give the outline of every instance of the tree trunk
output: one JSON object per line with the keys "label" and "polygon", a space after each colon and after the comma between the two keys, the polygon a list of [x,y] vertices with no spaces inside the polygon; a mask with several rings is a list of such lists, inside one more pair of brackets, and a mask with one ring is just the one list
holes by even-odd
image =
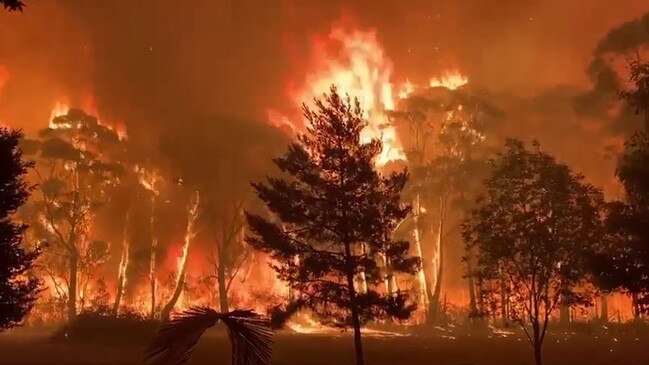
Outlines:
{"label": "tree trunk", "polygon": [[356,358],[356,365],[364,365],[364,359],[362,345],[360,320],[359,316],[360,314],[358,309],[355,286],[354,269],[355,269],[352,264],[352,252],[350,243],[346,242],[345,245],[345,253],[347,265],[347,285],[350,295],[350,306],[354,336],[354,342]]}
{"label": "tree trunk", "polygon": [[562,302],[560,306],[560,323],[565,325],[570,323],[570,306],[565,304],[564,298],[562,295]]}
{"label": "tree trunk", "polygon": [[541,344],[534,344],[534,351],[535,365],[542,365],[542,353]]}
{"label": "tree trunk", "polygon": [[604,323],[607,323],[609,318],[608,307],[608,299],[606,294],[602,293],[600,297],[601,305],[601,312],[600,321]]}
{"label": "tree trunk", "polygon": [[174,290],[172,296],[167,303],[163,308],[161,312],[161,318],[163,321],[169,318],[171,312],[174,308],[181,294],[184,287],[185,276],[184,272],[181,271]]}
{"label": "tree trunk", "polygon": [[224,313],[229,311],[228,295],[227,289],[225,269],[225,266],[223,262],[219,264],[217,277],[218,285],[219,299],[220,309],[223,314]]}
{"label": "tree trunk", "polygon": [[157,249],[157,238],[155,230],[155,207],[156,199],[155,194],[152,195],[151,204],[150,229],[151,241],[150,259],[149,266],[149,275],[151,295],[150,312],[150,318],[153,319],[155,318],[156,307],[157,285],[157,265],[156,261]]}
{"label": "tree trunk", "polygon": [[70,250],[68,259],[69,263],[69,275],[68,298],[68,321],[71,322],[76,318],[77,312],[76,307],[78,279],[78,263],[79,259],[78,254],[75,250]]}
{"label": "tree trunk", "polygon": [[439,203],[439,208],[440,216],[438,226],[437,238],[435,252],[433,253],[434,257],[433,261],[436,265],[432,268],[435,272],[435,283],[431,299],[430,297],[429,310],[431,313],[433,322],[436,322],[439,314],[439,312],[443,274],[443,242],[444,234],[445,212],[445,204],[444,199],[440,196]]}
{"label": "tree trunk", "polygon": [[128,233],[128,225],[130,214],[130,207],[126,214],[124,226],[123,231],[123,238],[122,253],[118,270],[118,288],[117,288],[115,300],[113,308],[113,315],[116,316],[118,315],[119,309],[123,295],[125,290],[127,277],[126,277],[128,268],[129,260],[129,249],[130,249]]}
{"label": "tree trunk", "polygon": [[470,317],[474,318],[478,313],[475,288],[475,283],[473,275],[473,267],[472,258],[470,252],[467,255],[467,282],[469,294],[469,313]]}
{"label": "tree trunk", "polygon": [[184,288],[188,253],[191,242],[195,234],[194,229],[198,211],[199,199],[199,194],[197,190],[195,199],[190,205],[188,212],[188,219],[184,243],[181,260],[178,270],[178,276],[175,288],[171,298],[163,308],[161,312],[161,319],[164,320],[168,319],[171,312],[174,308]]}
{"label": "tree trunk", "polygon": [[501,270],[500,277],[500,298],[501,304],[501,318],[503,325],[506,325],[508,321],[508,305],[509,303],[507,295],[507,284],[505,280],[504,275]]}
{"label": "tree trunk", "polygon": [[532,320],[533,334],[533,343],[532,343],[534,351],[535,365],[542,365],[542,350],[541,331],[540,324],[537,318],[536,320]]}
{"label": "tree trunk", "polygon": [[[414,241],[416,253],[418,257],[423,258],[422,249],[420,239],[420,231],[419,216],[421,208],[420,203],[420,197],[421,196],[417,195],[413,204],[415,229],[414,227]],[[426,282],[426,277],[424,269],[425,265],[418,271],[417,275],[419,286],[419,293],[418,304],[423,307],[426,307],[428,304],[429,289]]]}

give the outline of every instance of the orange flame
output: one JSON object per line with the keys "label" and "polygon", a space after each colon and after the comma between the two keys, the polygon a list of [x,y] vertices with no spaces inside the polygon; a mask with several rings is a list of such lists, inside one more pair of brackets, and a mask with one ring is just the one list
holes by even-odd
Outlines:
{"label": "orange flame", "polygon": [[[75,127],[69,123],[54,123],[54,118],[67,115],[71,108],[68,103],[57,101],[50,114],[48,122],[48,127],[51,129],[70,129]],[[122,123],[118,123],[108,124],[104,123],[97,117],[97,124],[106,128],[116,133],[119,139],[123,140],[127,139],[126,126]],[[84,108],[85,111],[91,115],[97,116],[97,112],[96,108],[92,99],[87,99]]]}
{"label": "orange flame", "polygon": [[469,79],[460,73],[456,71],[450,71],[452,72],[447,72],[442,76],[438,78],[432,78],[429,83],[429,87],[441,87],[446,88],[450,90],[455,90],[465,85],[469,82]]}

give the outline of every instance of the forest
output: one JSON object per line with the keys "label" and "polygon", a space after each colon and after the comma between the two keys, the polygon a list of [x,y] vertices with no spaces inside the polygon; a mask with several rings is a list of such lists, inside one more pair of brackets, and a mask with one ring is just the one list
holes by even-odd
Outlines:
{"label": "forest", "polygon": [[[260,119],[245,114],[200,112],[195,107],[160,103],[171,78],[150,89],[125,88],[112,109],[99,92],[56,99],[40,121],[24,124],[8,120],[18,115],[11,105],[21,90],[13,76],[23,69],[0,57],[0,304],[0,348],[13,363],[44,364],[55,358],[61,363],[146,364],[199,364],[230,359],[233,365],[300,364],[494,364],[643,364],[649,356],[645,344],[649,339],[649,31],[649,11],[610,27],[590,49],[586,86],[552,85],[531,93],[506,90],[454,65],[422,76],[403,77],[377,30],[349,20],[332,21],[305,46],[307,56],[286,83],[282,104],[269,97]],[[3,20],[18,22],[40,8],[30,1],[0,1]],[[97,60],[97,73],[110,72]],[[176,90],[169,100],[183,99]],[[203,34],[190,28],[191,38]],[[247,103],[264,103],[251,96]]]}

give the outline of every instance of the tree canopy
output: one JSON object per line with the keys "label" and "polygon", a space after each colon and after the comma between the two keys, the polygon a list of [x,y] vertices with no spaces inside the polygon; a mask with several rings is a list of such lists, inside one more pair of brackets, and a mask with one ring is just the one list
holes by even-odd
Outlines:
{"label": "tree canopy", "polygon": [[522,142],[515,140],[508,140],[504,151],[492,160],[493,168],[491,175],[485,182],[486,193],[478,198],[477,206],[464,223],[463,232],[467,246],[475,250],[477,261],[476,275],[483,289],[481,294],[484,304],[481,309],[485,314],[500,310],[499,306],[505,306],[512,319],[519,323],[534,347],[537,364],[541,364],[541,348],[551,314],[561,305],[572,305],[578,303],[589,303],[591,297],[584,284],[587,278],[589,252],[603,241],[602,213],[603,201],[602,192],[583,181],[583,176],[573,173],[568,167],[542,151],[538,143],[533,143],[532,150],[528,150]]}
{"label": "tree canopy", "polygon": [[34,163],[23,160],[22,152],[18,146],[22,136],[21,131],[10,131],[4,128],[0,128],[0,292],[0,330],[18,326],[34,304],[40,290],[41,282],[30,273],[40,252],[36,249],[29,251],[22,247],[24,234],[27,229],[27,225],[14,222],[12,215],[27,201],[33,187],[26,182],[25,177],[28,169],[32,167]]}

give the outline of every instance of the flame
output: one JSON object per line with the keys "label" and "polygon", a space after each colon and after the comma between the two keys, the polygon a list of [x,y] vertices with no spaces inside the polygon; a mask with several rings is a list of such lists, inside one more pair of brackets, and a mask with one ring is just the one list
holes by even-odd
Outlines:
{"label": "flame", "polygon": [[54,120],[55,118],[66,115],[69,112],[70,108],[66,103],[56,102],[56,103],[50,114],[49,121],[49,129],[69,129],[73,127],[70,123],[55,123]]}
{"label": "flame", "polygon": [[[54,118],[67,115],[71,108],[68,103],[57,101],[50,113],[50,116],[48,122],[48,127],[51,129],[70,129],[75,127],[69,123],[54,123]],[[116,133],[120,141],[128,138],[125,125],[120,122],[109,124],[103,123],[97,116],[97,124],[110,130]],[[96,107],[94,106],[94,102],[87,99],[84,105],[84,110],[90,115],[98,116]],[[80,125],[76,126],[80,128]]]}
{"label": "flame", "polygon": [[408,80],[406,80],[406,82],[401,88],[398,94],[399,98],[400,99],[404,99],[408,97],[415,89],[415,85],[413,84]]}
{"label": "flame", "polygon": [[[406,159],[403,147],[398,139],[395,127],[389,123],[384,111],[394,110],[395,102],[391,83],[392,65],[378,42],[374,31],[365,32],[356,30],[350,31],[341,27],[334,27],[326,39],[315,41],[313,45],[314,70],[306,75],[304,85],[294,96],[295,105],[311,101],[328,92],[331,85],[336,85],[340,93],[358,99],[364,111],[364,116],[369,122],[368,126],[362,131],[361,138],[364,143],[378,138],[383,144],[383,150],[377,158],[376,165],[382,166],[391,161]],[[283,125],[295,126],[290,120],[271,112],[269,115],[271,123],[276,124],[281,120]],[[330,51],[331,46],[340,48],[340,52],[334,53]]]}
{"label": "flame", "polygon": [[139,165],[134,166],[134,171],[138,176],[138,180],[139,184],[147,190],[153,193],[154,197],[159,195],[159,191],[156,185],[161,178],[158,172],[152,169],[147,169]]}
{"label": "flame", "polygon": [[460,73],[456,71],[450,71],[452,72],[447,72],[442,76],[438,78],[432,78],[429,83],[429,87],[441,87],[446,88],[450,90],[455,90],[465,85],[469,82],[469,79]]}

